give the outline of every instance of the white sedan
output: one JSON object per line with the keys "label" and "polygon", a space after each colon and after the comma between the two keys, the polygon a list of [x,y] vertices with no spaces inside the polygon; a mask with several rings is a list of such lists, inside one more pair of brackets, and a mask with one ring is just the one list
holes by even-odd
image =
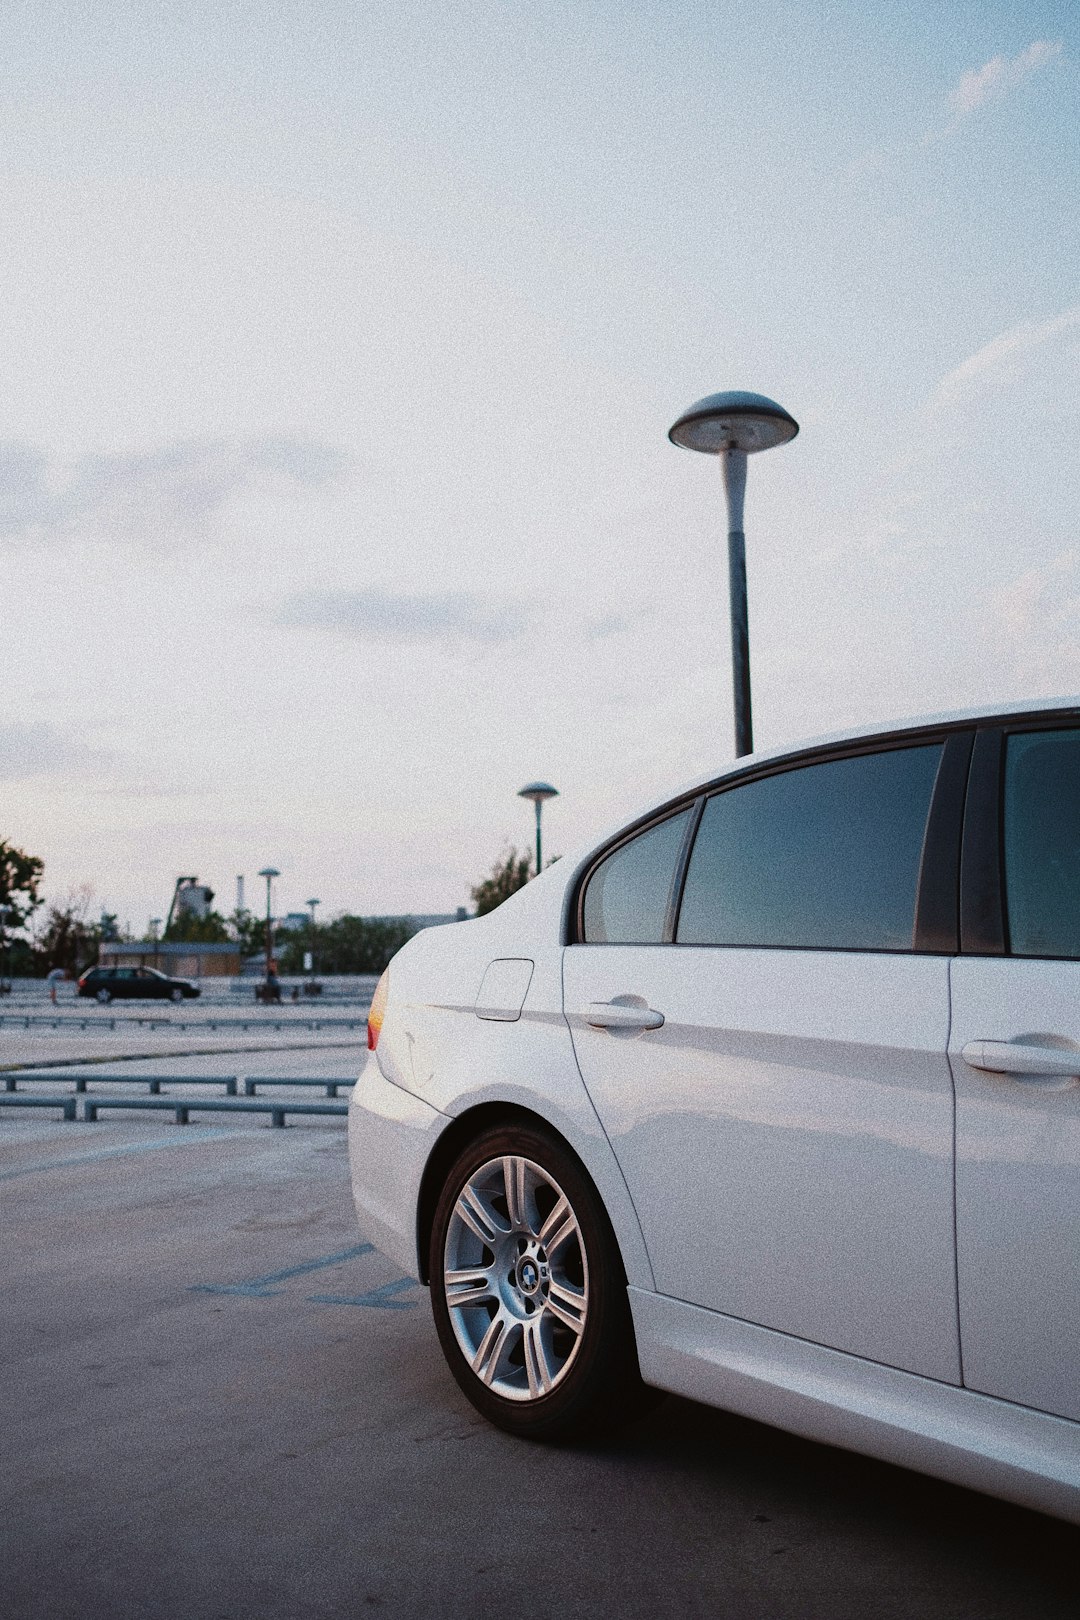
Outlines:
{"label": "white sedan", "polygon": [[671,797],[575,859],[562,860],[487,917],[422,932],[394,958],[371,1006],[368,1058],[353,1092],[349,1125],[354,1194],[365,1235],[430,1289],[436,1328],[453,1375],[479,1411],[513,1433],[551,1439],[626,1417],[666,1390],[1080,1521],[1080,703],[968,715],[751,758]]}

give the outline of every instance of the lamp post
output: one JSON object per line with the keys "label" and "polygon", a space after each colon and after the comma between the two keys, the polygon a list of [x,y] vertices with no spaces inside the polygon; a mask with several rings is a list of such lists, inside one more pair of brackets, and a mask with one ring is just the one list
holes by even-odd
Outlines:
{"label": "lamp post", "polygon": [[315,932],[316,924],[315,915],[316,907],[322,902],[317,898],[310,898],[305,903],[311,910],[311,976],[313,982],[315,970]]}
{"label": "lamp post", "polygon": [[743,501],[746,481],[747,456],[791,440],[798,431],[798,424],[781,406],[761,395],[733,391],[708,396],[691,406],[669,430],[669,439],[678,446],[721,457],[728,514],[729,593],[730,603],[736,756],[753,752]]}
{"label": "lamp post", "polygon": [[0,980],[0,994],[10,994],[12,987],[10,973],[10,963],[8,939],[8,925],[11,918],[16,915],[14,907],[6,905],[0,905],[0,937],[3,947],[3,976]]}
{"label": "lamp post", "polygon": [[271,888],[272,880],[281,875],[277,869],[268,867],[260,870],[258,875],[266,879],[266,933],[265,942],[266,978],[270,978],[272,955],[272,929]]}
{"label": "lamp post", "polygon": [[544,802],[558,796],[558,790],[548,783],[542,782],[533,782],[520,789],[518,796],[533,802],[535,807],[536,837],[536,869],[538,876],[542,869],[542,841],[541,824],[542,806]]}

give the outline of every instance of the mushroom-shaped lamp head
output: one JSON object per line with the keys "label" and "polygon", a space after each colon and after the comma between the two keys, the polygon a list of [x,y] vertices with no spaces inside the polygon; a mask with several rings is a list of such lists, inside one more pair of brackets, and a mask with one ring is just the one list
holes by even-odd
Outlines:
{"label": "mushroom-shaped lamp head", "polygon": [[536,805],[558,796],[558,790],[548,783],[542,782],[535,782],[527,785],[520,790],[518,796],[522,797],[531,801]]}
{"label": "mushroom-shaped lamp head", "polygon": [[763,396],[749,392],[729,391],[709,396],[695,403],[672,425],[668,435],[671,442],[686,448],[712,454],[731,449],[754,453],[789,441],[798,433],[798,424],[779,404]]}

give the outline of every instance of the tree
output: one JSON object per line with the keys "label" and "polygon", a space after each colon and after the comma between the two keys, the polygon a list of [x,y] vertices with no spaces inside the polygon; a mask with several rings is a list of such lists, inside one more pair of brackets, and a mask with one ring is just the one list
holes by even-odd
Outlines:
{"label": "tree", "polygon": [[282,971],[288,975],[302,972],[304,952],[314,949],[319,971],[329,974],[381,974],[393,956],[415,931],[407,922],[390,919],[366,918],[344,913],[329,923],[306,928],[277,936],[276,953]]}
{"label": "tree", "polygon": [[533,858],[530,851],[520,855],[512,845],[496,862],[489,876],[471,889],[471,897],[475,903],[477,917],[489,913],[524,886],[534,874]]}
{"label": "tree", "polygon": [[228,937],[238,944],[242,957],[246,958],[265,952],[265,918],[257,918],[248,909],[237,909],[227,918]]}
{"label": "tree", "polygon": [[0,905],[7,910],[1,919],[5,933],[24,927],[34,912],[42,903],[39,892],[40,881],[44,870],[44,863],[40,858],[30,855],[4,840],[0,840]]}
{"label": "tree", "polygon": [[45,971],[58,967],[75,977],[97,961],[102,935],[101,924],[90,921],[93,891],[87,884],[70,891],[61,902],[51,904],[46,913],[43,927],[36,940],[37,956]]}
{"label": "tree", "polygon": [[190,912],[178,911],[162,937],[166,940],[207,944],[228,942],[232,937],[226,919],[215,911],[209,911],[204,917],[199,917]]}

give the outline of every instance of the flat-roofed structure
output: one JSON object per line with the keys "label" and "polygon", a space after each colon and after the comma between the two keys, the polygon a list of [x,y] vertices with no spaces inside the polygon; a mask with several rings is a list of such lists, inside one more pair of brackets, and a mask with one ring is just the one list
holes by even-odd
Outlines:
{"label": "flat-roofed structure", "polygon": [[206,943],[170,940],[145,940],[141,941],[105,941],[99,948],[99,964],[103,967],[150,967],[173,977],[192,978],[238,976],[241,971],[241,950],[237,943]]}

